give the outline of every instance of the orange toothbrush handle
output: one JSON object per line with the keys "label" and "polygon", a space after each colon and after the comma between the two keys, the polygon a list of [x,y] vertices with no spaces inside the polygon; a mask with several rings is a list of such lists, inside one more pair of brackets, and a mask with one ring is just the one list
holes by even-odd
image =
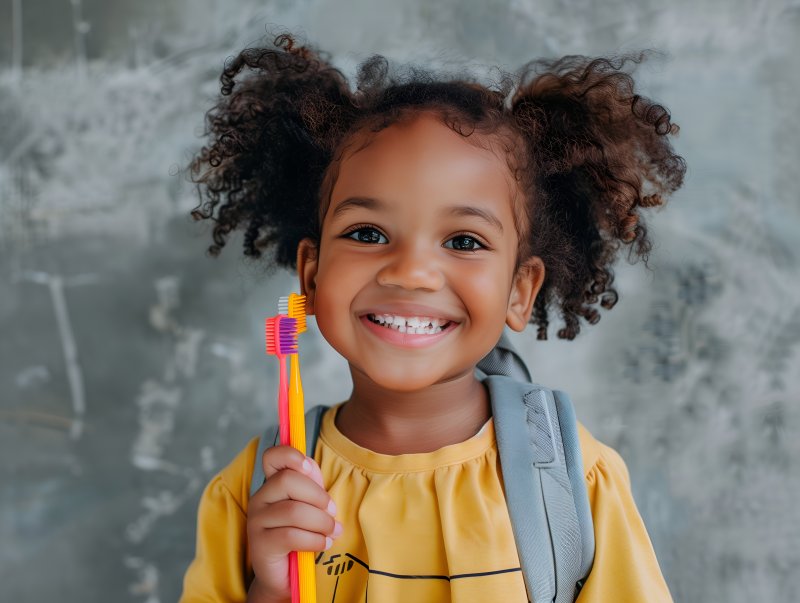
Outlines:
{"label": "orange toothbrush handle", "polygon": [[[298,355],[294,354],[290,356],[289,397],[290,430],[291,444],[304,454],[307,454],[306,448],[305,425],[304,396],[300,377],[299,360]],[[299,570],[299,586],[300,598],[299,603],[316,603],[316,588],[314,554],[308,551],[298,551],[297,555]]]}

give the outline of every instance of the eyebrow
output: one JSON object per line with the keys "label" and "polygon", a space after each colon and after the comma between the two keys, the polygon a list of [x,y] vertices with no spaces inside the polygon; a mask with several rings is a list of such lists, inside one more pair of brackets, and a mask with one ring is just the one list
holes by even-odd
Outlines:
{"label": "eyebrow", "polygon": [[[445,214],[459,216],[473,216],[478,218],[497,229],[502,233],[504,230],[501,221],[491,212],[474,206],[466,205],[454,205],[444,209],[442,213]],[[359,207],[372,210],[378,210],[385,209],[387,204],[377,199],[368,197],[351,197],[341,202],[334,210],[332,215],[332,219],[342,214],[351,209],[359,208]]]}
{"label": "eyebrow", "polygon": [[368,209],[377,210],[383,208],[384,204],[377,199],[365,197],[351,197],[340,203],[335,209],[332,215],[333,219],[349,210],[361,207]]}

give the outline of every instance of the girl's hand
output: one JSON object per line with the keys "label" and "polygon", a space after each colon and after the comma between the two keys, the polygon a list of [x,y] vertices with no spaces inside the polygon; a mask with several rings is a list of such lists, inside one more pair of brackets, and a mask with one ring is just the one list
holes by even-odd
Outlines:
{"label": "girl's hand", "polygon": [[288,557],[290,551],[323,551],[330,547],[333,541],[342,531],[342,525],[334,519],[336,508],[331,497],[324,488],[320,469],[316,462],[291,446],[276,446],[265,451],[262,461],[266,482],[249,501],[247,520],[248,547],[255,576],[248,601],[289,601],[291,597]]}

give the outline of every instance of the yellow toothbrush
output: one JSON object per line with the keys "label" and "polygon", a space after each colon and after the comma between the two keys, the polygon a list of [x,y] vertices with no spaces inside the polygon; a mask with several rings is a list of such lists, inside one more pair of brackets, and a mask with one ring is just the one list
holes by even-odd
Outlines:
{"label": "yellow toothbrush", "polygon": [[[290,354],[289,399],[289,412],[290,444],[304,454],[308,454],[306,450],[304,397],[300,375],[299,360],[298,353]],[[316,603],[315,565],[313,552],[307,551],[297,551],[299,579],[300,603]],[[305,304],[306,296],[292,293],[279,299],[279,314],[283,314],[296,320],[296,331],[297,335],[307,330]]]}

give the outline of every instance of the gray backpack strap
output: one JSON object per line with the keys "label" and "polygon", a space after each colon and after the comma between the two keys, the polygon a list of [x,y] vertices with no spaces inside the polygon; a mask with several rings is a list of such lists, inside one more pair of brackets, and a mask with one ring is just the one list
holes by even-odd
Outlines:
{"label": "gray backpack strap", "polygon": [[[261,460],[264,452],[269,448],[277,445],[279,440],[279,425],[272,425],[260,436],[251,483],[250,494],[251,498],[261,487],[265,481],[265,477]],[[330,407],[322,405],[317,405],[307,411],[305,415],[306,437],[306,455],[313,458],[324,412]]]}
{"label": "gray backpack strap", "polygon": [[555,393],[542,385],[521,382],[502,375],[490,375],[483,381],[488,385],[509,513],[529,598],[536,603],[573,603],[592,565],[594,553],[594,538],[575,419],[569,398],[562,392]]}
{"label": "gray backpack strap", "polygon": [[481,380],[487,375],[504,375],[525,382],[532,382],[532,378],[526,364],[514,347],[508,335],[508,329],[505,328],[499,340],[491,351],[476,365],[476,377]]}
{"label": "gray backpack strap", "polygon": [[583,577],[577,582],[578,590],[582,587],[592,568],[594,557],[595,546],[593,522],[585,479],[585,469],[583,463],[579,440],[577,420],[571,400],[565,392],[558,390],[552,390],[554,396],[567,470],[572,488],[573,496],[580,529],[582,550],[580,575]]}

